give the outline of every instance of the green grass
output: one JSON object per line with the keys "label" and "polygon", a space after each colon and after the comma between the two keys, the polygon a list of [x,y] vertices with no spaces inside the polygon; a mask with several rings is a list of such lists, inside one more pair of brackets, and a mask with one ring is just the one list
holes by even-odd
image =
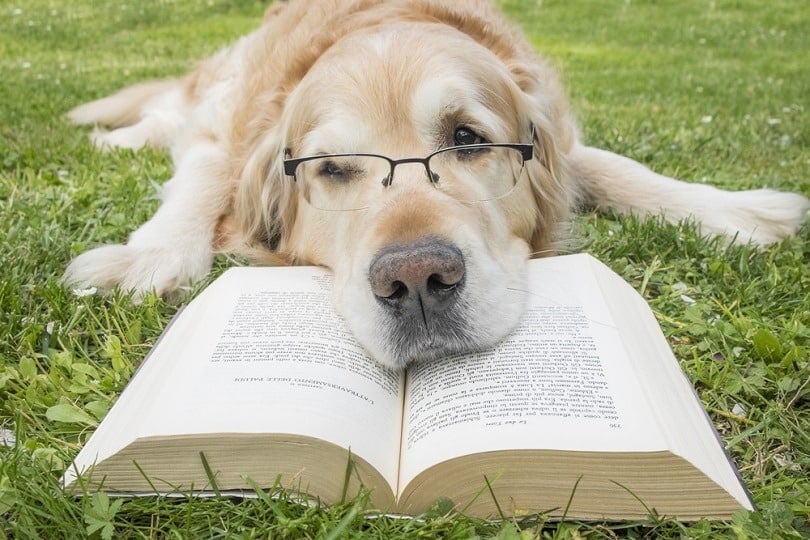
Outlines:
{"label": "green grass", "polygon": [[[0,537],[194,537],[198,536],[291,537],[307,536],[560,538],[663,537],[800,538],[810,534],[810,364],[810,229],[763,252],[700,239],[692,228],[589,213],[573,223],[584,248],[609,264],[646,295],[751,491],[760,511],[738,514],[732,522],[685,524],[653,518],[642,523],[548,523],[542,516],[504,525],[447,513],[445,502],[420,520],[368,519],[364,497],[333,507],[305,508],[285,498],[248,500],[141,499],[111,501],[104,496],[66,497],[58,489],[58,477],[119,393],[177,307],[152,297],[137,306],[126,296],[76,298],[59,286],[59,277],[71,257],[94,244],[121,241],[157,207],[154,187],[172,174],[168,155],[154,151],[97,153],[88,144],[85,131],[68,125],[63,116],[70,107],[145,78],[177,74],[258,23],[264,6],[251,0],[151,0],[124,4],[86,0],[6,0],[0,8],[0,322]],[[809,194],[810,76],[810,8],[793,1],[584,2],[507,0],[502,5],[562,71],[587,141],[641,160],[660,172],[732,188],[768,186]]]}

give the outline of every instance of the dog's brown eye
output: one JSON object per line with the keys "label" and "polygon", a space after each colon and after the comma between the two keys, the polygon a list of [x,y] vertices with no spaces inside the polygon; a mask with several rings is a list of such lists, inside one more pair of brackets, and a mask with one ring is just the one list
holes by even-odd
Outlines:
{"label": "dog's brown eye", "polygon": [[469,128],[465,127],[457,127],[454,133],[454,145],[458,146],[475,144],[479,144],[487,142],[484,138]]}
{"label": "dog's brown eye", "polygon": [[364,171],[362,164],[351,160],[343,156],[328,156],[311,161],[318,177],[327,181],[335,183],[346,183],[363,177]]}
{"label": "dog's brown eye", "polygon": [[324,161],[321,165],[319,170],[319,174],[323,176],[332,177],[339,177],[344,174],[342,169],[335,162],[331,161]]}

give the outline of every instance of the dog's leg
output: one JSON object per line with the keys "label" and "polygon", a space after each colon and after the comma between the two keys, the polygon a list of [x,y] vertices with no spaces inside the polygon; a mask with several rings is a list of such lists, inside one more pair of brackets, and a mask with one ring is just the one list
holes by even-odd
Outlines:
{"label": "dog's leg", "polygon": [[695,219],[704,234],[724,235],[739,243],[752,242],[758,245],[766,245],[796,233],[810,207],[810,200],[801,195],[766,189],[730,192],[707,185],[684,182],[655,173],[633,160],[604,150],[579,145],[567,156],[587,202],[596,206],[638,216],[663,215],[666,220],[675,223],[685,219]]}
{"label": "dog's leg", "polygon": [[90,124],[97,124],[114,128],[128,126],[136,123],[142,118],[142,110],[146,103],[160,95],[169,92],[180,83],[176,80],[161,80],[136,84],[125,88],[109,96],[80,105],[71,110],[67,115],[72,122],[79,125]]}
{"label": "dog's leg", "polygon": [[127,290],[134,290],[137,297],[150,290],[162,294],[182,287],[205,276],[212,263],[215,230],[218,220],[226,212],[233,187],[227,180],[229,162],[225,150],[213,142],[198,142],[187,150],[178,161],[175,176],[163,187],[162,204],[154,216],[131,235],[127,244],[100,247],[82,254],[72,261],[65,273],[64,281],[73,288],[95,286],[108,290],[118,287]]}
{"label": "dog's leg", "polygon": [[68,118],[76,124],[92,124],[112,129],[97,129],[90,135],[95,145],[103,149],[114,147],[135,149],[148,145],[159,147],[168,147],[185,121],[189,111],[189,105],[183,80],[167,80],[140,84],[126,88],[112,95],[77,107],[68,113]]}

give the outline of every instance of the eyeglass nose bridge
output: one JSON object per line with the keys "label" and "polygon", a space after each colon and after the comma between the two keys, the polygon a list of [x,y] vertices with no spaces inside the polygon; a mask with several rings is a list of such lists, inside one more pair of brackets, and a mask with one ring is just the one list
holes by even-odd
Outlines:
{"label": "eyeglass nose bridge", "polygon": [[415,163],[419,163],[423,165],[427,177],[431,183],[436,183],[439,179],[437,174],[430,170],[429,163],[430,156],[423,158],[405,158],[397,160],[389,159],[390,168],[389,175],[382,179],[382,183],[383,187],[389,187],[393,182],[394,173],[397,166],[401,164]]}

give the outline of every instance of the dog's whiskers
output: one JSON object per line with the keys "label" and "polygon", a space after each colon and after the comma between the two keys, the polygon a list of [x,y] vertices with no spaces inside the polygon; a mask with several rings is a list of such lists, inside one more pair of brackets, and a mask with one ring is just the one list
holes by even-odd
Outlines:
{"label": "dog's whiskers", "polygon": [[548,249],[540,250],[528,253],[529,258],[533,258],[540,255],[552,254],[553,255],[564,255],[573,254],[577,253],[577,251],[560,248],[550,248]]}

